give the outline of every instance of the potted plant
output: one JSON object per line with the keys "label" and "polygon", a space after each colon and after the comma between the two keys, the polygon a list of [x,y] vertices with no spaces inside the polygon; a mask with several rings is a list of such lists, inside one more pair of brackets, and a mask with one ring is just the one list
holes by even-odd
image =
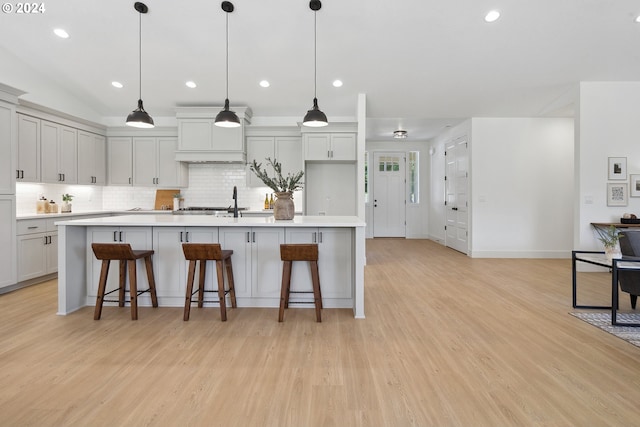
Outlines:
{"label": "potted plant", "polygon": [[178,210],[181,208],[183,208],[184,200],[183,196],[179,193],[177,193],[173,195],[173,210]]}
{"label": "potted plant", "polygon": [[74,196],[67,193],[63,194],[62,195],[62,200],[63,202],[61,208],[61,212],[64,213],[70,213],[71,211],[71,206],[72,208],[71,202]]}
{"label": "potted plant", "polygon": [[595,227],[598,234],[598,240],[603,244],[605,251],[606,258],[610,261],[614,258],[621,258],[622,256],[621,251],[619,245],[619,240],[622,235],[619,231],[614,225],[609,225],[611,226],[605,228],[599,227]]}
{"label": "potted plant", "polygon": [[268,157],[266,160],[273,170],[274,176],[270,177],[266,170],[262,168],[262,163],[257,163],[255,158],[250,166],[250,168],[265,185],[273,190],[276,196],[273,209],[274,211],[274,218],[277,220],[289,220],[294,218],[295,209],[293,199],[293,192],[303,188],[301,180],[305,172],[301,171],[294,174],[288,173],[285,178],[282,174],[282,169],[281,164],[275,159]]}

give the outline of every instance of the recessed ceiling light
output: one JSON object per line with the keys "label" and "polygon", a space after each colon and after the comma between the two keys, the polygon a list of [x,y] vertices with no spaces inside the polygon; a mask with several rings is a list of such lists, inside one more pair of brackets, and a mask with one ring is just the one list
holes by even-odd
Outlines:
{"label": "recessed ceiling light", "polygon": [[196,88],[197,86],[195,82],[191,81],[187,81],[185,84],[187,87],[192,88]]}
{"label": "recessed ceiling light", "polygon": [[640,15],[638,15],[635,19],[635,21],[636,23],[640,23]]}
{"label": "recessed ceiling light", "polygon": [[488,12],[485,17],[485,21],[489,23],[494,22],[499,19],[500,15],[500,12],[496,10],[491,10],[493,11]]}
{"label": "recessed ceiling light", "polygon": [[267,80],[264,80],[260,81],[259,85],[264,88],[266,88],[270,86],[270,84]]}
{"label": "recessed ceiling light", "polygon": [[55,28],[57,29],[54,29],[54,33],[59,37],[62,38],[69,38],[69,34],[63,29],[59,28]]}
{"label": "recessed ceiling light", "polygon": [[112,81],[111,85],[112,84],[115,88],[123,88],[123,84],[117,81]]}
{"label": "recessed ceiling light", "polygon": [[332,84],[333,84],[334,87],[342,87],[343,83],[342,81],[337,79],[338,80],[334,80]]}

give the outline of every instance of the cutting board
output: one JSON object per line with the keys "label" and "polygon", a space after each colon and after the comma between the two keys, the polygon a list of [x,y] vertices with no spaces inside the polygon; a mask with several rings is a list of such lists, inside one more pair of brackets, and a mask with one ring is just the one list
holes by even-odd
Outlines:
{"label": "cutting board", "polygon": [[169,210],[173,209],[173,196],[180,193],[180,191],[176,189],[165,189],[161,190],[156,190],[155,206],[154,207],[155,210],[161,210],[163,206],[167,206]]}

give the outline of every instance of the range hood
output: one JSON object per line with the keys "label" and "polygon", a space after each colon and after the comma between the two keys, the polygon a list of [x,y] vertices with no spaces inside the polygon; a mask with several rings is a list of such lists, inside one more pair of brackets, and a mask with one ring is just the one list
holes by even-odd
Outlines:
{"label": "range hood", "polygon": [[246,144],[244,132],[245,126],[249,124],[252,114],[249,107],[231,107],[237,114],[241,122],[241,126],[236,128],[224,128],[215,126],[214,121],[217,114],[223,107],[217,107],[181,107],[176,109],[176,116],[178,124],[178,148],[175,154],[175,161],[191,163],[246,163]]}

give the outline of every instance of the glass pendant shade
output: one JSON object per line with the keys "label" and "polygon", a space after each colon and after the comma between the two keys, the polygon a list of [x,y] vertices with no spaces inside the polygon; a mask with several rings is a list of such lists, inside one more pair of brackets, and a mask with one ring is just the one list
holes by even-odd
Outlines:
{"label": "glass pendant shade", "polygon": [[303,125],[310,127],[322,127],[328,125],[328,121],[326,115],[318,108],[317,98],[314,98],[313,104],[313,108],[307,112],[303,120]]}
{"label": "glass pendant shade", "polygon": [[225,104],[224,109],[220,111],[217,115],[215,119],[215,125],[221,127],[233,128],[241,126],[240,120],[235,112],[229,110],[229,100],[225,98]]}
{"label": "glass pendant shade", "polygon": [[138,108],[130,113],[127,118],[126,125],[133,127],[142,128],[154,128],[154,121],[144,109],[142,99],[138,99]]}

